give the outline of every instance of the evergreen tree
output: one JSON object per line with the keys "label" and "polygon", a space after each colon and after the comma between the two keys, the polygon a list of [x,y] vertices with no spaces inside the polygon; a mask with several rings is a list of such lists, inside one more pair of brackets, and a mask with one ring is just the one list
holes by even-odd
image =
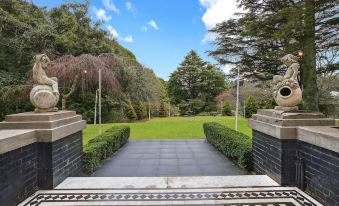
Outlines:
{"label": "evergreen tree", "polygon": [[130,101],[129,100],[126,110],[126,115],[130,121],[136,120],[137,118],[137,116],[134,108]]}
{"label": "evergreen tree", "polygon": [[[336,40],[338,31],[336,26],[339,21],[339,17],[337,14],[337,5],[335,0],[269,0],[265,1],[257,0],[240,0],[238,5],[248,11],[236,19],[231,19],[216,26],[210,31],[218,34],[214,43],[217,49],[208,53],[215,57],[220,63],[236,65],[241,68],[241,72],[248,72],[263,80],[272,79],[272,75],[283,73],[286,68],[280,66],[279,58],[288,53],[297,54],[299,50],[303,50],[305,56],[301,60],[300,84],[303,89],[304,102],[303,107],[308,110],[317,110],[318,98],[318,94],[316,84],[316,53],[325,53],[331,51],[337,50],[338,45]],[[327,65],[326,67],[318,68],[319,73],[324,70],[335,69],[335,66]],[[333,65],[338,65],[338,57],[337,60]],[[237,73],[234,68],[233,74]],[[257,70],[260,74],[253,71]]]}
{"label": "evergreen tree", "polygon": [[258,105],[256,101],[255,97],[251,96],[247,99],[247,102],[245,108],[245,117],[247,118],[251,118],[253,114],[257,113],[258,107]]}
{"label": "evergreen tree", "polygon": [[225,116],[232,116],[232,113],[229,102],[225,101],[223,105],[222,111],[222,115]]}
{"label": "evergreen tree", "polygon": [[159,112],[159,116],[161,117],[165,117],[166,116],[165,105],[163,100],[161,100]]}
{"label": "evergreen tree", "polygon": [[145,118],[146,116],[146,108],[144,104],[140,101],[137,101],[134,105],[134,109],[138,120],[141,120]]}
{"label": "evergreen tree", "polygon": [[[179,66],[176,71],[172,73],[168,82],[168,92],[171,99],[171,103],[178,105],[178,104],[185,105],[189,104],[192,112],[197,113],[201,112],[205,110],[205,107],[207,110],[213,101],[214,103],[214,97],[218,95],[222,91],[226,88],[225,77],[223,73],[218,69],[212,65],[204,61],[199,57],[195,51],[190,51],[183,61]],[[188,111],[181,111],[182,114]]]}

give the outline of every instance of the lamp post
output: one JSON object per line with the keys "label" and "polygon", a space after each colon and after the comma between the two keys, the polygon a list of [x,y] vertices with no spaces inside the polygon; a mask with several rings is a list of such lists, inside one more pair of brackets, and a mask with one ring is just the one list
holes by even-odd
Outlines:
{"label": "lamp post", "polygon": [[237,67],[237,90],[236,95],[237,93],[236,103],[236,107],[235,122],[235,130],[238,131],[238,117],[239,101],[239,82],[240,76],[239,74],[240,70],[239,72],[239,67]]}
{"label": "lamp post", "polygon": [[98,92],[99,100],[99,134],[103,133],[102,132],[101,123],[101,68],[99,68],[99,88]]}

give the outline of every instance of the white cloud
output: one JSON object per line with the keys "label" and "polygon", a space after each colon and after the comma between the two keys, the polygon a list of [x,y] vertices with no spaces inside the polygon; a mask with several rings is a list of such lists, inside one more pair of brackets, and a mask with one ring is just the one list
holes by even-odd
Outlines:
{"label": "white cloud", "polygon": [[141,29],[142,31],[147,32],[147,30],[148,30],[146,26],[142,26]]}
{"label": "white cloud", "polygon": [[126,9],[130,12],[135,16],[137,15],[137,9],[136,8],[131,2],[127,1],[126,4]]}
{"label": "white cloud", "polygon": [[110,10],[118,14],[121,12],[117,9],[117,8],[114,3],[110,2],[110,0],[102,0],[103,5],[104,5],[107,10]]}
{"label": "white cloud", "polygon": [[116,39],[119,39],[120,38],[119,34],[115,28],[114,28],[110,25],[108,25],[107,28],[108,32],[109,30],[110,38]]}
{"label": "white cloud", "polygon": [[234,13],[242,11],[241,9],[237,8],[237,4],[236,0],[199,0],[201,5],[206,9],[205,13],[203,15],[202,20],[204,23],[207,29],[211,29],[212,28],[218,23],[220,23],[233,17],[234,17]]}
{"label": "white cloud", "polygon": [[155,29],[156,30],[158,30],[158,27],[155,21],[153,20],[150,21],[146,24],[148,25]]}
{"label": "white cloud", "polygon": [[214,41],[215,37],[216,39],[216,34],[208,32],[204,35],[204,39],[203,37],[202,41],[204,44],[207,43]]}
{"label": "white cloud", "polygon": [[133,41],[133,37],[130,35],[128,35],[124,37],[124,41],[130,43],[134,42]]}
{"label": "white cloud", "polygon": [[131,10],[132,8],[132,3],[130,2],[126,2],[126,8],[127,10]]}
{"label": "white cloud", "polygon": [[97,9],[96,7],[92,7],[92,10],[95,16],[98,20],[101,20],[105,22],[109,21],[112,17],[109,15],[107,15],[105,10],[101,8]]}
{"label": "white cloud", "polygon": [[225,66],[221,69],[225,72],[223,73],[230,74],[230,72],[234,67],[235,66],[231,64],[228,64],[224,65]]}

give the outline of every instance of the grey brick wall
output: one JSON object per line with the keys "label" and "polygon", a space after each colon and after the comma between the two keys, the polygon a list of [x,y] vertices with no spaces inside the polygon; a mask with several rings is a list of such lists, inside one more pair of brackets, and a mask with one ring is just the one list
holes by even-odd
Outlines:
{"label": "grey brick wall", "polygon": [[80,174],[82,170],[82,131],[76,133],[52,143],[34,143],[23,147],[0,155],[0,206],[15,205],[39,189],[51,189],[58,184],[68,176],[76,176]]}
{"label": "grey brick wall", "polygon": [[339,205],[339,153],[334,152],[302,141],[298,141],[298,155],[303,158],[303,160],[305,171],[305,180],[306,190],[310,193],[317,199],[329,205]]}
{"label": "grey brick wall", "polygon": [[293,185],[295,178],[295,158],[297,142],[296,140],[281,140],[270,136],[258,131],[253,130],[253,151],[255,171],[259,174],[267,174],[276,181],[280,184],[285,185]]}
{"label": "grey brick wall", "polygon": [[302,141],[294,140],[281,140],[270,136],[255,130],[253,130],[253,150],[255,170],[257,174],[267,174],[280,184],[295,186],[296,174],[296,162],[297,156],[301,158],[304,168],[304,183],[307,192],[309,192],[314,198],[327,205],[332,205],[339,206],[339,153],[334,152]]}

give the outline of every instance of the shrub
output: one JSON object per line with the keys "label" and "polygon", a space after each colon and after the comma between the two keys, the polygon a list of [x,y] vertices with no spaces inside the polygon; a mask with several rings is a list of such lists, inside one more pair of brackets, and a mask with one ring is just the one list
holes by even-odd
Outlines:
{"label": "shrub", "polygon": [[134,109],[138,120],[141,120],[145,118],[146,116],[146,108],[144,104],[140,101],[137,101],[134,105]]}
{"label": "shrub", "polygon": [[212,123],[204,123],[203,127],[206,138],[208,142],[214,146],[214,147],[240,166],[248,171],[252,171],[253,169],[252,141],[251,137],[224,126],[218,123],[210,122]]}
{"label": "shrub", "polygon": [[112,155],[127,142],[130,135],[130,130],[129,126],[117,126],[111,128],[107,130],[102,134],[90,140],[87,145],[85,145],[83,150],[84,154],[83,160],[84,162],[84,173],[88,174],[92,173],[100,164],[102,160]]}
{"label": "shrub", "polygon": [[161,102],[159,112],[159,116],[161,117],[165,117],[166,116],[165,105],[163,100],[161,100]]}
{"label": "shrub", "polygon": [[224,102],[222,110],[222,115],[225,116],[232,116],[232,113],[231,108],[229,102],[225,101],[227,102]]}
{"label": "shrub", "polygon": [[247,101],[245,109],[245,117],[247,118],[251,118],[253,114],[257,113],[258,107],[257,101],[256,101],[255,97],[251,96],[250,96]]}
{"label": "shrub", "polygon": [[134,108],[132,104],[129,102],[126,109],[126,115],[129,119],[130,121],[138,119],[137,118],[137,116]]}

